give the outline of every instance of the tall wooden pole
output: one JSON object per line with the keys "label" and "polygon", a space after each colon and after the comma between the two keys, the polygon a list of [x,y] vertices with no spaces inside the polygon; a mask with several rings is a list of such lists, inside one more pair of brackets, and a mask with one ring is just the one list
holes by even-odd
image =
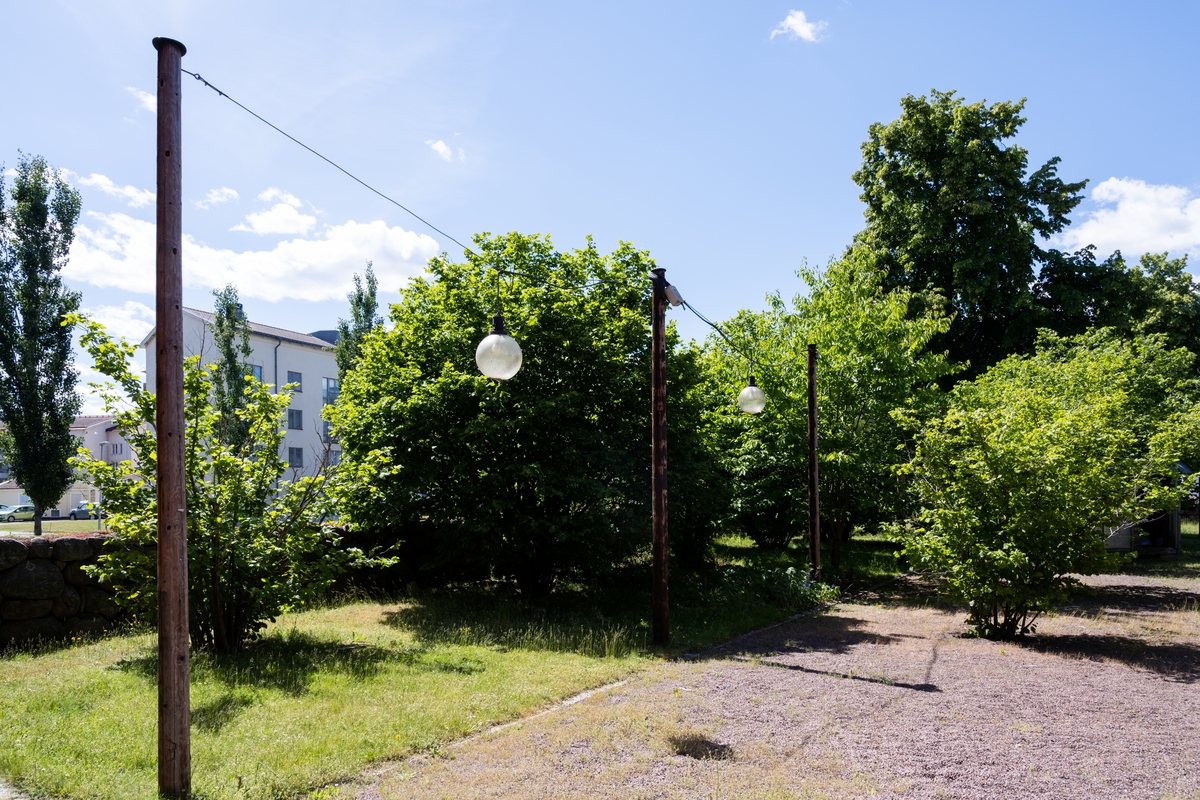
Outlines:
{"label": "tall wooden pole", "polygon": [[818,435],[816,376],[817,347],[813,344],[809,344],[807,349],[808,427],[808,487],[809,509],[808,530],[810,554],[814,580],[821,580],[820,528],[819,481],[817,453]]}
{"label": "tall wooden pole", "polygon": [[665,269],[659,268],[652,271],[658,278],[653,281],[652,302],[652,519],[653,533],[652,557],[653,579],[653,640],[655,644],[666,644],[669,640],[668,605],[667,480],[666,421],[665,309],[667,301],[665,294]]}
{"label": "tall wooden pole", "polygon": [[166,38],[155,38],[152,43],[158,52],[156,264],[156,422],[157,444],[158,689],[159,697],[158,742],[159,794],[182,798],[190,795],[190,726],[188,568],[187,562],[183,382],[181,133],[181,58],[187,50],[181,42]]}

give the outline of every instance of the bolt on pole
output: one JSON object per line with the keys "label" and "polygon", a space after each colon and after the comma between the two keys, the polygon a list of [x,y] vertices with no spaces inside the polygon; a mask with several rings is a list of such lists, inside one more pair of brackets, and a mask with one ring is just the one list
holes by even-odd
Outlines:
{"label": "bolt on pole", "polygon": [[659,268],[652,271],[658,278],[653,281],[652,298],[652,518],[653,537],[652,554],[653,584],[652,618],[653,640],[655,644],[665,644],[669,641],[668,602],[667,481],[665,328],[666,288],[665,269]]}
{"label": "bolt on pole", "polygon": [[807,348],[807,390],[808,432],[808,496],[809,502],[808,529],[810,556],[813,572],[813,580],[819,581],[821,576],[819,482],[817,451],[818,439],[818,430],[816,376],[817,346],[810,343]]}
{"label": "bolt on pole", "polygon": [[190,736],[189,637],[183,389],[181,119],[181,59],[187,50],[182,43],[168,38],[154,38],[153,44],[158,53],[157,90],[156,330],[157,531],[158,603],[158,770],[160,795],[181,798],[191,795]]}

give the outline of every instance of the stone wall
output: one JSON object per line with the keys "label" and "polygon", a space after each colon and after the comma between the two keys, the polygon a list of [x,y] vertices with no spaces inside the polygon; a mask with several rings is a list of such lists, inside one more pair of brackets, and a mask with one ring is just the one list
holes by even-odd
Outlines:
{"label": "stone wall", "polygon": [[92,535],[49,538],[0,538],[0,647],[11,642],[43,638],[57,638],[79,633],[95,633],[105,630],[120,611],[111,593],[83,570],[83,566],[96,563],[100,550],[109,537]]}

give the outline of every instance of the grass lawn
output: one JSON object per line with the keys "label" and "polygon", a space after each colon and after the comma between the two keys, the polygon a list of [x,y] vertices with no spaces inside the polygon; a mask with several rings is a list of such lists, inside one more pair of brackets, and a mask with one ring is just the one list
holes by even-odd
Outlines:
{"label": "grass lawn", "polygon": [[[628,676],[664,656],[695,650],[794,614],[799,609],[756,595],[755,574],[802,564],[803,551],[760,551],[749,540],[725,537],[717,547],[717,570],[707,574],[672,571],[671,648],[657,651],[650,646],[648,565],[633,565],[600,590],[565,587],[535,608],[501,586],[478,586],[432,591],[398,602],[359,601],[282,616],[259,641],[237,656],[193,655],[192,685],[193,777],[195,792],[208,800],[289,797],[359,773],[368,763],[431,750],[502,720],[510,720],[588,688]],[[31,651],[9,650],[0,657],[0,777],[36,796],[130,800],[156,797],[156,659],[153,633],[134,631],[128,634]]]}
{"label": "grass lawn", "polygon": [[[82,520],[59,519],[55,520],[43,519],[42,528],[44,534],[75,533],[93,533],[98,532],[97,520]],[[0,536],[15,534],[24,536],[32,534],[34,530],[34,521],[17,521],[12,523],[0,522]]]}
{"label": "grass lawn", "polygon": [[[194,790],[204,798],[284,798],[357,772],[368,762],[428,749],[574,693],[624,676],[648,663],[623,629],[571,629],[526,623],[497,638],[495,629],[475,630],[465,624],[452,628],[430,624],[437,615],[418,603],[383,604],[365,602],[283,616],[259,642],[242,655],[220,659],[200,654],[194,657],[192,679]],[[9,651],[0,663],[0,776],[35,795],[131,800],[156,797],[156,671],[155,636],[135,633],[34,654]]]}

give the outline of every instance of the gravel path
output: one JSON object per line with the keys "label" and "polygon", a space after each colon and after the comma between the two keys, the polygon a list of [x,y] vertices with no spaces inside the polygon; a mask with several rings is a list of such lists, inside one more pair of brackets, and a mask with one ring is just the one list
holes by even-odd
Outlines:
{"label": "gravel path", "polygon": [[911,587],[767,631],[737,642],[736,652],[723,652],[694,662],[665,664],[576,704],[456,747],[440,757],[423,756],[381,769],[368,779],[322,797],[389,798],[594,797],[633,798],[801,797],[960,798],[1200,798],[1200,582],[1111,577],[1092,581],[1099,592],[1045,620],[1031,644],[1016,645],[961,638],[963,613],[932,605]]}

